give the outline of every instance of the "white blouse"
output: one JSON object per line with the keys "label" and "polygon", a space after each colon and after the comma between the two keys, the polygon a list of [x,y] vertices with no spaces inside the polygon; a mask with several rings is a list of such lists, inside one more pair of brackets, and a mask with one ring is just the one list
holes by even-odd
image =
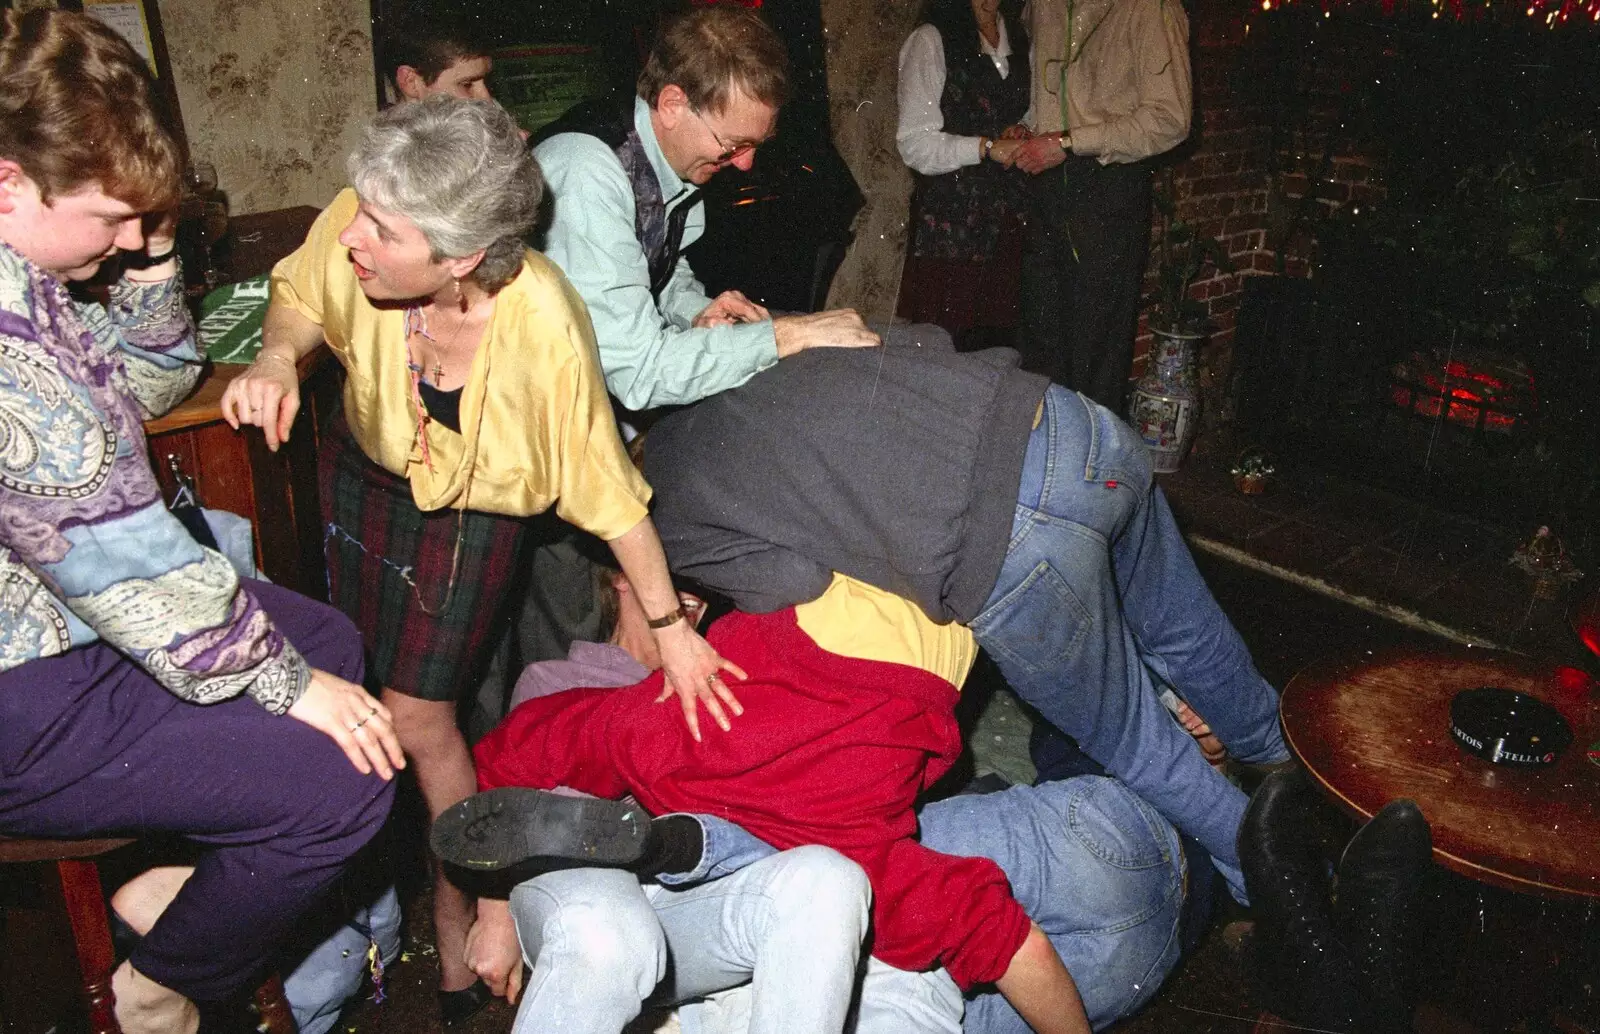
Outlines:
{"label": "white blouse", "polygon": [[[913,170],[926,175],[937,175],[982,162],[981,137],[952,135],[943,132],[944,118],[940,104],[947,76],[942,37],[934,24],[923,24],[911,34],[901,48],[899,58],[897,149],[903,161]],[[1002,78],[1008,78],[1011,49],[1004,18],[999,18],[997,43],[992,47],[979,34],[980,50],[993,61]]]}

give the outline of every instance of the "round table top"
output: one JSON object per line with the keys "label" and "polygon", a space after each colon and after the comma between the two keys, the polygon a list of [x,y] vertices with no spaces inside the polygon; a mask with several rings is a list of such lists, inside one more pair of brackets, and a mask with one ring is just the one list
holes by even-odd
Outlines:
{"label": "round table top", "polygon": [[[1512,654],[1464,648],[1421,651],[1411,648],[1320,661],[1295,676],[1282,693],[1281,714],[1290,749],[1338,805],[1358,819],[1369,818],[1391,799],[1412,798],[1431,825],[1436,862],[1469,878],[1513,890],[1553,896],[1600,897],[1600,683],[1581,670],[1538,663]],[[1554,765],[1530,770],[1492,765],[1459,749],[1449,730],[1449,704],[1457,691],[1488,684],[1533,695],[1555,706],[1573,727],[1574,741]]]}

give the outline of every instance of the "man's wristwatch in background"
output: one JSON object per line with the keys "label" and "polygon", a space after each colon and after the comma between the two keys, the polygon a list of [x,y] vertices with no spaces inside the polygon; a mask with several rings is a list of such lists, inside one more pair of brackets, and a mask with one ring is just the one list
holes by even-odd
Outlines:
{"label": "man's wristwatch in background", "polygon": [[1063,131],[1058,138],[1058,142],[1063,152],[1071,153],[1071,138],[1069,132]]}

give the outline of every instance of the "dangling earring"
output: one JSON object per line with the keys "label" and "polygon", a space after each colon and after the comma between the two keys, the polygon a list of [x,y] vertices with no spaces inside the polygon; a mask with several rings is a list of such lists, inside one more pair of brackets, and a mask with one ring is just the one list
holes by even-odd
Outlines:
{"label": "dangling earring", "polygon": [[454,279],[455,290],[457,297],[457,302],[459,310],[463,315],[467,313],[469,308],[468,303],[461,286],[461,279],[458,277]]}

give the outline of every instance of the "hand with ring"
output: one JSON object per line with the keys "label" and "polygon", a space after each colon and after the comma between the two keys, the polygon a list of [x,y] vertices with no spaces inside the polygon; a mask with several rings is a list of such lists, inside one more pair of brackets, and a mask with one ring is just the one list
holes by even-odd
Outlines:
{"label": "hand with ring", "polygon": [[366,775],[374,771],[385,780],[392,779],[395,770],[405,768],[405,760],[388,710],[362,687],[325,671],[312,669],[310,681],[300,698],[287,712],[288,716],[304,722],[333,739],[359,771]]}
{"label": "hand with ring", "polygon": [[284,352],[263,350],[249,368],[234,378],[226,387],[220,405],[222,417],[235,429],[247,424],[261,427],[270,450],[274,451],[287,439],[300,406],[299,377],[296,361]]}
{"label": "hand with ring", "polygon": [[[697,742],[702,740],[697,709],[703,705],[720,729],[728,732],[732,727],[726,712],[736,716],[743,713],[743,708],[723,678],[724,670],[740,680],[748,677],[743,668],[721,657],[687,622],[680,621],[657,632],[657,642],[661,652],[664,677],[659,703],[677,695],[692,737]],[[707,666],[714,670],[701,675]]]}
{"label": "hand with ring", "polygon": [[354,733],[368,722],[371,718],[377,714],[377,707],[375,706],[369,710],[367,715],[362,718],[350,727],[350,731]]}

